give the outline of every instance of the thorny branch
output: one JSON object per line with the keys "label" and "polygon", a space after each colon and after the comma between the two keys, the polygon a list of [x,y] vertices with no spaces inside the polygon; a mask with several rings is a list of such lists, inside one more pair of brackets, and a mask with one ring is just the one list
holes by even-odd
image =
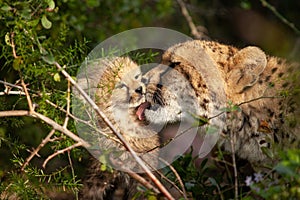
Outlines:
{"label": "thorny branch", "polygon": [[[14,87],[19,89],[23,91],[23,92],[19,91],[20,94],[25,95],[28,103],[29,111],[23,110],[1,111],[0,113],[0,117],[17,116],[28,116],[40,119],[41,120],[52,126],[53,128],[48,135],[40,144],[30,155],[26,160],[22,166],[21,168],[22,172],[28,164],[35,155],[38,155],[39,150],[47,144],[51,139],[55,131],[56,130],[57,130],[63,133],[71,138],[77,142],[76,144],[75,144],[77,148],[78,146],[89,147],[89,144],[73,133],[66,128],[67,127],[68,117],[66,117],[64,125],[62,126],[56,123],[56,122],[49,118],[35,111],[27,88],[25,83],[24,83],[23,79],[21,79],[21,83],[22,87],[17,86],[13,84],[7,83],[3,81],[0,82],[11,87]],[[68,116],[69,111],[70,107],[70,85],[68,84],[69,89],[68,87],[67,104],[68,102],[67,109],[67,116]],[[63,151],[58,151],[57,154],[52,155],[48,157],[44,163],[43,167],[45,167],[46,163],[52,158],[60,153],[65,152]],[[12,92],[19,92],[17,91],[10,91],[7,93]]]}
{"label": "thorny branch", "polygon": [[53,158],[60,154],[62,154],[66,152],[68,152],[73,149],[77,147],[81,146],[83,145],[79,142],[77,143],[76,143],[63,149],[57,151],[51,155],[49,156],[48,157],[44,162],[42,166],[44,167],[42,168],[45,168],[48,162]]}
{"label": "thorny branch", "polygon": [[169,199],[174,199],[172,196],[160,182],[141,159],[127,142],[123,136],[123,135],[119,133],[113,125],[106,116],[89,96],[75,81],[57,62],[54,62],[54,64],[58,69],[72,84],[92,107],[103,120],[112,131],[123,144],[124,146],[138,163],[153,182],[165,196]]}
{"label": "thorny branch", "polygon": [[30,155],[25,161],[21,168],[21,171],[24,171],[25,168],[29,163],[34,156],[37,155],[41,148],[42,148],[48,143],[55,132],[55,129],[52,129],[45,139],[42,140],[42,141],[37,148],[32,151]]}
{"label": "thorny branch", "polygon": [[0,111],[0,117],[4,117],[21,116],[27,116],[39,119],[45,122],[49,125],[53,127],[53,129],[54,129],[61,132],[69,137],[75,141],[82,144],[81,145],[86,148],[88,148],[90,145],[85,141],[69,130],[56,123],[56,122],[49,118],[41,114],[34,111],[31,114],[29,111],[25,110],[11,110],[9,111]]}
{"label": "thorny branch", "polygon": [[[23,164],[20,171],[24,171],[25,167],[27,166],[34,156],[38,155],[38,153],[47,143],[52,141],[52,137],[56,130],[60,131],[78,142],[64,149],[58,151],[49,156],[44,162],[43,165],[44,168],[51,159],[58,155],[63,153],[68,152],[72,149],[80,146],[87,147],[90,145],[81,141],[75,134],[68,131],[67,126],[68,117],[72,117],[74,120],[82,122],[92,127],[92,125],[85,121],[78,118],[74,116],[70,113],[70,89],[71,85],[69,80],[68,82],[67,99],[67,111],[48,100],[46,100],[47,103],[65,113],[66,113],[66,117],[63,126],[57,124],[49,118],[46,117],[40,114],[35,111],[33,106],[31,106],[32,111],[19,110],[9,111],[4,111],[0,112],[0,117],[19,116],[29,116],[42,119],[44,121],[48,124],[52,126],[53,128],[49,133],[42,141],[37,148],[32,151]],[[19,89],[21,91],[15,91],[3,92],[3,95],[16,94],[25,95],[28,103],[32,105],[32,103],[26,85],[23,81],[21,83],[22,87],[2,81],[0,83]],[[159,194],[159,190],[154,187],[142,177],[137,174],[133,172],[127,172],[131,177],[135,179],[149,189]],[[121,141],[116,141],[119,142]]]}
{"label": "thorny branch", "polygon": [[[116,142],[121,143],[120,141],[115,138],[108,135],[104,132],[96,128],[89,122],[81,119],[75,116],[71,113],[63,108],[59,106],[47,99],[45,99],[45,102],[55,108],[66,114],[66,116],[70,117],[77,122],[83,123],[84,124],[94,129],[97,133],[101,134],[110,139],[115,141]],[[7,95],[21,95],[25,96],[26,95],[24,91],[23,87],[4,81],[0,80],[0,84],[1,82],[5,87],[6,89],[2,92],[0,92],[0,96]],[[43,97],[44,94],[42,94],[36,91],[33,91],[27,88],[27,91],[29,91],[41,97]],[[18,91],[12,91],[11,88],[15,88],[20,90]],[[70,101],[70,97],[71,96],[67,97],[67,101]],[[49,141],[51,141],[50,138]]]}
{"label": "thorny branch", "polygon": [[24,89],[20,86],[13,84],[9,83],[5,81],[0,80],[0,83],[5,85],[5,87],[11,87],[16,88],[22,90]]}

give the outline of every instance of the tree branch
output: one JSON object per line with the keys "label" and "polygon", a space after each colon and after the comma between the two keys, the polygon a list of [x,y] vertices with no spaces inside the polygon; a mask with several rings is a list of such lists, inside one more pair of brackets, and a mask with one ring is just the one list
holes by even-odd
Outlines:
{"label": "tree branch", "polygon": [[54,129],[61,132],[71,138],[75,141],[82,144],[81,145],[86,148],[87,148],[91,145],[85,141],[72,132],[58,124],[56,122],[49,118],[41,114],[34,111],[31,114],[29,111],[25,110],[13,110],[9,111],[0,111],[0,117],[22,116],[27,116],[37,118],[45,122],[49,125],[53,127],[53,129]]}
{"label": "tree branch", "polygon": [[52,129],[45,139],[42,140],[42,141],[36,149],[34,149],[34,150],[26,160],[24,164],[22,165],[21,170],[22,171],[24,171],[25,168],[29,163],[34,156],[37,155],[37,154],[41,148],[43,148],[50,140],[50,139],[55,132],[55,129]]}
{"label": "tree branch", "polygon": [[185,18],[191,31],[191,33],[195,39],[203,39],[207,37],[203,34],[204,33],[199,32],[195,24],[194,23],[192,18],[189,13],[183,0],[177,0],[178,3],[181,9],[181,12],[182,14]]}
{"label": "tree branch", "polygon": [[11,32],[11,45],[13,53],[13,57],[16,59],[20,57],[16,54],[14,39],[14,34],[15,36],[14,32]]}
{"label": "tree branch", "polygon": [[51,159],[60,154],[62,154],[73,149],[77,147],[82,146],[82,143],[78,142],[79,143],[76,143],[63,149],[57,151],[51,155],[49,156],[48,157],[44,162],[42,166],[44,167],[42,168],[45,168],[47,164]]}
{"label": "tree branch", "polygon": [[24,81],[21,77],[21,84],[25,93],[26,98],[28,103],[30,115],[31,114],[35,111],[34,110],[33,105],[29,94],[25,83],[24,82]]}
{"label": "tree branch", "polygon": [[103,120],[112,131],[122,143],[124,146],[130,153],[137,162],[142,168],[145,172],[164,195],[169,199],[174,199],[172,196],[160,182],[149,169],[146,165],[133,149],[131,147],[127,141],[125,139],[122,134],[120,134],[106,116],[89,96],[75,81],[57,62],[54,62],[54,64],[59,70],[72,84],[92,107],[96,112]]}

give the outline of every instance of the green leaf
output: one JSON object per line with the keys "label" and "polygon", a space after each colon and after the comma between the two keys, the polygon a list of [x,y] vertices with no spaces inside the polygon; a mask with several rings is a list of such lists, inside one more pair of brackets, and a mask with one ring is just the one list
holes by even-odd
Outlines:
{"label": "green leaf", "polygon": [[101,164],[100,170],[102,171],[106,171],[107,170],[107,166],[105,164]]}
{"label": "green leaf", "polygon": [[26,21],[30,19],[31,18],[31,14],[32,10],[29,8],[24,8],[22,11],[21,9],[20,16],[26,20]]}
{"label": "green leaf", "polygon": [[5,43],[10,46],[11,46],[10,39],[10,34],[8,31],[5,35]]}
{"label": "green leaf", "polygon": [[241,111],[241,108],[237,105],[233,104],[233,102],[231,101],[228,102],[228,107],[222,108],[221,111],[228,112]]}
{"label": "green leaf", "polygon": [[213,186],[219,187],[219,186],[215,179],[211,177],[209,177],[208,180],[210,181]]}
{"label": "green leaf", "polygon": [[52,0],[46,0],[47,3],[50,9],[54,9],[55,7],[55,2]]}
{"label": "green leaf", "polygon": [[87,0],[87,4],[88,6],[93,8],[94,7],[98,7],[100,5],[100,1],[96,0]]}
{"label": "green leaf", "polygon": [[27,24],[32,27],[34,27],[38,25],[39,21],[39,19],[35,19],[35,20],[28,21]]}
{"label": "green leaf", "polygon": [[240,3],[241,8],[242,8],[246,10],[247,10],[251,9],[252,5],[251,4],[249,1],[245,1],[245,0]]}
{"label": "green leaf", "polygon": [[206,129],[206,134],[213,134],[217,133],[218,129],[218,127],[214,126],[208,126]]}
{"label": "green leaf", "polygon": [[241,111],[241,109],[238,105],[234,105],[232,108],[232,111]]}
{"label": "green leaf", "polygon": [[47,19],[46,15],[43,15],[43,16],[41,20],[42,26],[46,29],[50,29],[52,26],[52,22]]}
{"label": "green leaf", "polygon": [[46,63],[50,64],[54,64],[55,62],[55,60],[52,54],[47,54],[49,55],[42,56],[42,58]]}
{"label": "green leaf", "polygon": [[157,200],[156,196],[150,195],[152,196],[148,196],[147,199],[148,200]]}
{"label": "green leaf", "polygon": [[270,148],[266,147],[261,147],[262,152],[269,157],[269,158],[274,159],[274,154],[272,150]]}
{"label": "green leaf", "polygon": [[295,171],[289,167],[288,163],[285,163],[284,161],[280,163],[275,167],[275,170],[281,174],[285,174],[290,176],[293,177],[296,175]]}
{"label": "green leaf", "polygon": [[1,8],[1,10],[6,11],[10,11],[12,8],[8,5],[3,5]]}
{"label": "green leaf", "polygon": [[293,149],[289,150],[288,150],[287,154],[290,161],[291,159],[292,163],[294,163],[300,165],[300,152],[297,148],[297,150],[291,150]]}
{"label": "green leaf", "polygon": [[22,61],[21,57],[17,57],[19,58],[15,58],[13,62],[13,69],[17,71],[21,70],[20,69],[20,65],[22,62]]}
{"label": "green leaf", "polygon": [[200,169],[204,169],[205,165],[206,166],[208,159],[206,158],[201,162],[200,167]]}
{"label": "green leaf", "polygon": [[99,156],[99,160],[102,164],[106,164],[107,162],[107,160],[106,155],[103,154]]}
{"label": "green leaf", "polygon": [[54,78],[53,76],[54,80],[54,81],[59,82],[61,81],[59,73],[55,73]]}
{"label": "green leaf", "polygon": [[193,118],[194,118],[195,122],[194,121],[193,126],[197,127],[202,126],[206,124],[208,124],[209,120],[208,118],[200,116],[198,116],[194,114],[190,113]]}

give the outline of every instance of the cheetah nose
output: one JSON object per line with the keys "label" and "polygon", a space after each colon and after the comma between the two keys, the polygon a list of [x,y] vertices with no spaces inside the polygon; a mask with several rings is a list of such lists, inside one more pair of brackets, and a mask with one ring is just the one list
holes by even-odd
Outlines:
{"label": "cheetah nose", "polygon": [[141,86],[139,87],[136,89],[135,88],[135,92],[139,94],[143,94],[143,87]]}

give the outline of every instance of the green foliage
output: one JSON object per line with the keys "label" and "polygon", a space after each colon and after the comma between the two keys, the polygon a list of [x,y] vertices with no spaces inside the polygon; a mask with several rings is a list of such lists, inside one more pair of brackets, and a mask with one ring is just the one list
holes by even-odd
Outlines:
{"label": "green foliage", "polygon": [[[49,0],[9,1],[5,0],[0,2],[0,79],[19,86],[21,77],[27,85],[32,100],[37,106],[36,111],[52,119],[59,124],[63,124],[67,114],[52,106],[53,104],[66,110],[67,106],[67,81],[53,64],[56,60],[71,76],[75,76],[78,68],[91,48],[101,41],[116,33],[136,27],[151,26],[177,27],[180,31],[189,33],[185,20],[179,12],[177,4],[171,0],[162,1],[140,0],[105,1],[89,0],[84,1],[68,0],[59,1]],[[36,158],[20,173],[20,169],[33,148],[37,147],[50,131],[51,127],[38,120],[27,117],[5,117],[0,119],[0,198],[41,199],[48,199],[47,191],[59,192],[72,192],[72,198],[78,198],[82,170],[74,164],[82,165],[81,161],[85,159],[86,152],[79,148],[73,149],[66,155],[59,155],[56,160],[50,161],[52,166],[42,170],[41,163],[51,154],[74,144],[74,141],[59,132],[55,132],[53,141],[45,146],[39,153],[42,158]],[[195,164],[196,159],[189,154],[175,161],[174,165],[182,179],[188,192],[196,199],[226,199],[233,198],[233,180],[228,165],[223,175],[217,167],[204,160],[199,166]],[[250,187],[241,188],[241,198],[250,199],[255,195],[269,199],[284,199],[288,193],[291,200],[299,198],[299,154],[299,150],[289,150],[286,155],[282,154],[282,161],[270,173],[263,176],[263,181],[253,183]],[[254,2],[245,0],[228,2],[224,1],[192,1],[188,7],[195,19],[196,24],[205,26],[210,29],[212,38],[237,38],[236,32],[229,28],[230,35],[224,25],[228,26],[220,16],[229,11],[230,6],[239,7],[249,11],[259,6]],[[28,105],[25,97],[21,95],[1,95],[0,100],[0,111],[24,109],[28,109]],[[145,64],[156,60],[158,52],[143,51],[128,54],[139,64]],[[278,3],[280,10],[291,19],[299,16],[297,6],[290,6],[292,1],[283,1]],[[239,107],[229,102],[229,106],[223,112],[229,112],[240,111]],[[226,163],[225,159],[226,155],[220,150],[216,158]],[[197,125],[206,124],[208,120],[196,116]],[[67,127],[71,131],[76,132],[74,121],[70,120]],[[141,187],[141,194],[148,194],[149,199],[154,198],[151,192]],[[166,175],[177,183],[175,176],[166,168]],[[245,176],[239,174],[239,184],[244,187]],[[282,41],[280,48],[276,46],[270,49],[285,49]],[[0,92],[4,91],[5,87],[1,83]],[[291,95],[283,90],[282,95],[286,96]],[[256,43],[250,40],[245,39],[245,43]],[[106,171],[111,169],[107,166],[103,165]],[[207,131],[215,132],[213,127]],[[268,18],[273,17],[271,12]],[[259,32],[253,29],[252,33]]]}
{"label": "green foliage", "polygon": [[[300,199],[300,149],[290,149],[285,152],[281,152],[280,156],[281,160],[276,166],[263,172],[254,172],[242,173],[238,167],[238,179],[240,198],[249,200],[262,198],[263,199]],[[172,164],[180,176],[188,193],[194,199],[232,199],[234,196],[234,189],[232,185],[234,182],[234,178],[230,169],[231,165],[226,158],[222,151],[219,151],[219,155],[214,158],[215,162],[213,164],[206,159],[198,160],[190,154],[182,156]],[[166,168],[164,170],[167,177],[175,183],[180,188],[179,182],[170,169]],[[219,172],[223,170],[223,174]],[[243,168],[242,164],[240,167]]]}
{"label": "green foliage", "polygon": [[[45,199],[47,198],[42,192],[41,188],[37,188],[38,185],[32,185],[32,180],[29,180],[21,176],[20,174],[12,172],[7,182],[2,182],[0,185],[0,191],[2,191],[1,199],[7,199],[19,197],[21,196],[23,200],[24,199]],[[5,184],[9,182],[11,184]]]}
{"label": "green foliage", "polygon": [[[1,45],[2,52],[0,56],[1,68],[5,73],[0,73],[0,79],[12,83],[18,83],[21,77],[28,84],[31,99],[37,106],[36,111],[52,119],[58,123],[62,124],[66,115],[48,103],[49,101],[62,108],[66,108],[67,102],[67,81],[60,76],[59,72],[53,64],[44,61],[43,57],[51,55],[54,60],[66,66],[66,70],[72,75],[75,75],[78,67],[86,55],[88,47],[85,39],[75,41],[71,41],[76,38],[68,38],[70,29],[62,20],[67,14],[62,13],[52,0],[47,0],[43,1],[31,1],[23,2],[15,1],[5,2],[1,1],[0,6],[1,12],[0,35],[4,42]],[[76,176],[70,172],[69,167],[65,167],[57,171],[49,173],[45,173],[35,167],[28,167],[24,169],[24,172],[20,173],[18,169],[23,165],[28,154],[28,150],[38,145],[47,132],[52,129],[39,121],[28,117],[16,118],[9,118],[2,118],[0,122],[1,128],[1,141],[6,149],[1,149],[1,154],[6,152],[6,158],[1,158],[2,163],[4,160],[7,166],[1,166],[1,191],[5,191],[7,198],[12,195],[24,199],[37,199],[46,198],[43,190],[46,185],[51,186],[51,185],[78,193],[79,184]],[[28,109],[26,98],[23,96],[12,96],[1,97],[1,110],[24,109]],[[49,145],[40,153],[44,156],[56,150],[59,150],[70,146],[75,142],[60,133],[56,132],[54,135],[57,139]],[[79,160],[83,157],[80,149],[74,149],[71,153],[75,160]],[[72,120],[68,125],[68,130],[76,131]],[[5,171],[5,168],[15,163],[12,171]],[[10,160],[12,164],[9,164],[9,156]],[[38,165],[34,161],[33,165]]]}
{"label": "green foliage", "polygon": [[139,64],[140,65],[148,64],[149,63],[153,63],[159,54],[159,52],[156,52],[150,49],[151,50],[148,50],[143,52],[139,51],[135,52],[130,52],[129,55],[131,58],[133,60]]}
{"label": "green foliage", "polygon": [[[1,52],[0,59],[1,67],[0,80],[18,84],[21,77],[28,86],[31,99],[36,105],[36,111],[50,118],[59,124],[63,124],[66,116],[60,109],[67,109],[67,81],[56,68],[54,62],[60,63],[71,76],[75,76],[78,68],[87,55],[89,42],[85,38],[96,42],[123,30],[146,25],[145,22],[150,22],[156,15],[153,8],[163,17],[172,12],[172,1],[162,1],[154,6],[148,6],[148,2],[139,0],[129,1],[125,0],[114,2],[89,0],[85,6],[81,2],[70,0],[56,2],[52,0],[33,0],[29,1],[0,1],[0,35],[1,41],[0,46]],[[38,167],[41,161],[32,161],[33,166],[27,166],[22,173],[18,172],[28,156],[31,148],[37,146],[51,129],[41,121],[26,117],[16,118],[10,117],[0,119],[1,133],[0,137],[1,145],[1,154],[6,154],[0,161],[8,164],[0,167],[0,178],[5,177],[1,183],[1,191],[6,191],[7,195],[16,195],[23,199],[44,198],[40,189],[46,185],[73,191],[76,197],[80,184],[68,158],[69,167],[61,167],[59,163],[55,171],[46,173]],[[44,158],[56,151],[63,149],[72,145],[75,141],[56,131],[53,136],[54,140],[48,144],[38,153]],[[28,109],[27,99],[23,96],[0,96],[0,110]],[[133,58],[140,64],[144,64],[153,59],[158,54],[149,52],[131,54]],[[75,163],[85,158],[82,149],[72,149],[70,153]],[[76,132],[74,121],[70,119],[67,127],[71,132]],[[12,167],[12,171],[5,171],[8,166]],[[58,156],[62,161],[66,156]],[[24,189],[28,193],[22,193]],[[0,89],[4,88],[1,84]]]}
{"label": "green foliage", "polygon": [[[223,197],[223,194],[220,193],[221,188],[220,184],[222,176],[218,175],[212,176],[211,171],[212,173],[217,168],[208,164],[208,159],[206,158],[201,160],[201,164],[197,166],[196,163],[200,161],[196,159],[198,158],[193,157],[191,153],[181,157],[172,164],[172,165],[176,170],[180,176],[188,193],[191,194],[192,199],[219,199]],[[173,174],[171,170],[165,169],[168,178],[174,182],[174,183],[179,184],[176,178]]]}
{"label": "green foliage", "polygon": [[240,107],[237,105],[233,104],[233,102],[232,101],[228,101],[228,106],[222,109],[222,111],[226,112],[230,112],[241,111]]}
{"label": "green foliage", "polygon": [[300,149],[290,149],[286,152],[281,152],[281,161],[268,173],[264,175],[260,174],[258,177],[258,174],[254,174],[254,179],[251,177],[247,177],[246,183],[251,189],[252,193],[261,197],[265,199],[300,199]]}

